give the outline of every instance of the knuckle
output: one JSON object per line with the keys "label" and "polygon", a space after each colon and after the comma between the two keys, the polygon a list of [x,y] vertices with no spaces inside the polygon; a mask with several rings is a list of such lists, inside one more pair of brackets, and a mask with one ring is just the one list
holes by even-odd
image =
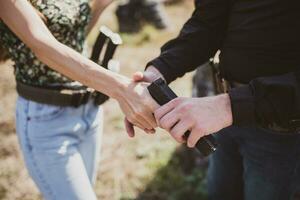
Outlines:
{"label": "knuckle", "polygon": [[161,115],[159,110],[157,110],[154,112],[154,116],[156,119],[160,119],[160,115]]}
{"label": "knuckle", "polygon": [[197,135],[202,135],[204,131],[202,126],[198,125],[195,127],[195,131]]}
{"label": "knuckle", "polygon": [[170,132],[172,136],[177,140],[175,141],[181,142],[182,140],[182,135],[181,135],[176,131],[172,131]]}
{"label": "knuckle", "polygon": [[167,123],[165,119],[161,119],[163,120],[160,120],[160,126],[165,129],[166,127],[167,129]]}
{"label": "knuckle", "polygon": [[194,121],[194,120],[190,115],[186,115],[185,118],[186,122],[189,122],[191,124],[195,124],[193,123]]}
{"label": "knuckle", "polygon": [[184,101],[184,97],[177,97],[177,100],[181,102],[183,99]]}
{"label": "knuckle", "polygon": [[172,99],[173,104],[177,104],[181,102],[182,101],[182,97],[179,97],[175,98],[173,101]]}
{"label": "knuckle", "polygon": [[195,143],[194,145],[193,141],[188,140],[187,145],[189,148],[194,148],[195,147]]}
{"label": "knuckle", "polygon": [[180,108],[182,110],[180,111],[186,112],[191,110],[192,108],[192,106],[188,103],[183,104]]}
{"label": "knuckle", "polygon": [[185,105],[180,105],[179,107],[178,105],[178,110],[182,113],[186,113],[187,109]]}
{"label": "knuckle", "polygon": [[170,131],[170,134],[175,137],[177,137],[177,131],[173,129]]}
{"label": "knuckle", "polygon": [[163,107],[175,107],[178,103],[178,99],[176,98],[172,100],[166,104],[167,105]]}

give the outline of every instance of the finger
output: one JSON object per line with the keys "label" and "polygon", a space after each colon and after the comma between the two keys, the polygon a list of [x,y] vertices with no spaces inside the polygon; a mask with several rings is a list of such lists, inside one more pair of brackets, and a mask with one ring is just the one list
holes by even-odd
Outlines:
{"label": "finger", "polygon": [[188,138],[187,143],[188,147],[193,148],[194,148],[197,143],[200,139],[202,137],[205,135],[204,132],[203,132],[198,129],[193,129],[190,134]]}
{"label": "finger", "polygon": [[158,127],[158,126],[153,114],[151,112],[151,111],[146,114],[148,115],[143,116],[144,120],[145,120],[151,125],[151,129],[154,129]]}
{"label": "finger", "polygon": [[175,99],[166,104],[162,106],[155,110],[154,114],[155,116],[156,122],[157,120],[158,125],[160,125],[159,122],[162,117],[174,109],[178,103],[178,100]]}
{"label": "finger", "polygon": [[135,72],[133,75],[132,79],[134,80],[132,81],[138,82],[143,80],[144,78],[144,74],[141,72]]}
{"label": "finger", "polygon": [[150,132],[150,134],[155,134],[156,132],[156,130],[154,129],[149,130]]}
{"label": "finger", "polygon": [[174,127],[179,120],[180,118],[176,113],[176,109],[173,110],[162,117],[159,122],[161,128],[162,128],[168,131],[168,132],[170,131],[172,127]]}
{"label": "finger", "polygon": [[127,118],[124,119],[124,120],[126,131],[129,137],[134,137],[135,136],[135,132],[133,124],[129,122]]}
{"label": "finger", "polygon": [[133,126],[135,126],[143,130],[145,129],[145,128],[140,120],[136,120],[129,118],[126,119],[130,122],[129,123],[133,124]]}
{"label": "finger", "polygon": [[174,138],[177,141],[181,143],[185,143],[187,141],[184,138],[185,131],[186,132],[190,130],[192,126],[191,122],[190,122],[187,120],[180,120],[172,129],[171,127],[170,133]]}
{"label": "finger", "polygon": [[152,126],[150,121],[149,123],[149,121],[146,117],[142,116],[140,116],[139,119],[140,124],[142,125],[143,129],[147,129],[150,130],[154,128],[156,127],[154,126]]}
{"label": "finger", "polygon": [[148,134],[150,134],[150,131],[148,129],[144,129],[144,133],[145,132]]}
{"label": "finger", "polygon": [[150,129],[154,129],[158,127],[157,123],[155,119],[151,109],[148,109],[148,110],[141,113],[141,111],[138,118],[144,123],[145,127],[145,128]]}
{"label": "finger", "polygon": [[135,126],[136,126],[143,130],[145,129],[149,129],[149,130],[153,129],[153,128],[150,123],[147,122],[147,120],[145,120],[142,114],[138,114],[137,112],[133,114],[127,116],[127,120]]}
{"label": "finger", "polygon": [[142,114],[137,114],[137,113],[133,115],[129,118],[128,118],[130,122],[134,124],[136,126],[137,126],[143,130],[146,129],[153,129],[153,128],[149,122],[147,122],[146,118],[145,120]]}
{"label": "finger", "polygon": [[154,134],[156,132],[155,129],[149,129],[151,130],[147,129],[144,129],[144,131],[148,134]]}

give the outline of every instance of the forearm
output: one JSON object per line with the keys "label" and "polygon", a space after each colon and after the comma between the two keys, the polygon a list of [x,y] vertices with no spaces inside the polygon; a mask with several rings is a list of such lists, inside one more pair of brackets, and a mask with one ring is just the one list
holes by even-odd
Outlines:
{"label": "forearm", "polygon": [[122,76],[104,69],[99,66],[72,49],[60,43],[56,40],[38,15],[34,8],[27,1],[19,0],[7,0],[1,3],[0,12],[0,17],[11,30],[34,52],[39,59],[53,69],[65,75],[74,80],[79,81],[86,85],[104,93],[110,96],[115,97],[119,95],[119,91],[122,90],[122,86],[127,84],[128,80]]}
{"label": "forearm", "polygon": [[178,37],[166,43],[161,49],[161,54],[155,59],[148,63],[148,65],[153,65],[162,73],[169,83],[178,77],[182,76],[187,72],[191,71],[210,59],[217,51],[221,46],[226,29],[230,3],[226,0],[201,0],[197,6],[191,18],[184,25]]}
{"label": "forearm", "polygon": [[53,69],[67,76],[72,79],[79,81],[86,85],[91,87],[113,98],[117,99],[123,112],[125,113],[129,121],[137,125],[141,128],[151,130],[156,127],[155,120],[152,113],[156,105],[154,101],[151,98],[146,88],[148,84],[142,83],[135,83],[125,77],[104,69],[99,66],[70,48],[58,42],[53,36],[28,1],[20,0],[6,0],[1,2],[0,11],[0,18],[10,29],[23,42],[34,52],[39,59]]}
{"label": "forearm", "polygon": [[120,94],[120,90],[124,89],[125,85],[129,83],[129,79],[105,69],[88,59],[72,49],[62,44],[55,40],[51,39],[45,42],[45,41],[40,44],[38,48],[34,48],[33,50],[37,57],[43,62],[49,66],[53,69],[65,75],[74,80],[76,80],[107,95],[115,98]]}

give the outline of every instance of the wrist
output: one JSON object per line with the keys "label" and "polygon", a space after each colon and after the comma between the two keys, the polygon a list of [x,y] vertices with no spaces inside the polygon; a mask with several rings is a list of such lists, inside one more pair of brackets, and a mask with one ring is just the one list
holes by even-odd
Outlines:
{"label": "wrist", "polygon": [[232,111],[231,107],[231,103],[230,98],[228,94],[221,94],[223,95],[218,95],[219,101],[217,102],[221,103],[218,105],[221,105],[222,115],[224,124],[224,128],[232,125],[233,123]]}
{"label": "wrist", "polygon": [[115,99],[119,101],[119,100],[124,99],[124,98],[126,94],[126,92],[131,82],[128,78],[122,76],[118,77],[118,78],[114,87],[115,88],[111,90],[111,92],[110,96]]}
{"label": "wrist", "polygon": [[145,73],[151,74],[149,78],[150,79],[149,82],[152,82],[160,78],[164,79],[165,81],[165,79],[159,70],[152,65],[150,65],[150,67],[149,65],[145,71]]}

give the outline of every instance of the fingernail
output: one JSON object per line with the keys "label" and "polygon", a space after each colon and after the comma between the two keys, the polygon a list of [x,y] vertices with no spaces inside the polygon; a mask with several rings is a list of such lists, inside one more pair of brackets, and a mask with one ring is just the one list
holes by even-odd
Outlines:
{"label": "fingernail", "polygon": [[187,142],[187,146],[190,148],[193,148],[194,146],[188,143]]}
{"label": "fingernail", "polygon": [[144,133],[145,131],[147,134],[151,134],[150,133],[149,129],[144,129]]}
{"label": "fingernail", "polygon": [[156,131],[153,129],[151,129],[150,132],[152,134],[154,134]]}

